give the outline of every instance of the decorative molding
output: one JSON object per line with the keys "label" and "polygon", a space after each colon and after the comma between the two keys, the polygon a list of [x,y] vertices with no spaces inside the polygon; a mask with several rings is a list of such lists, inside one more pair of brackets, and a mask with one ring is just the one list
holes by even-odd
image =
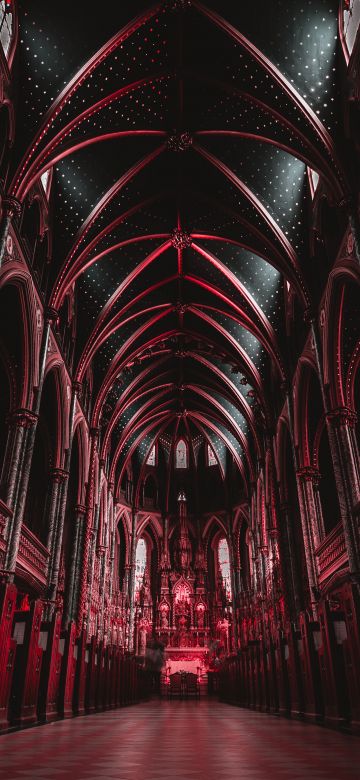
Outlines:
{"label": "decorative molding", "polygon": [[317,483],[320,481],[321,477],[319,470],[311,466],[304,466],[297,469],[296,473],[299,478],[309,482]]}
{"label": "decorative molding", "polygon": [[29,528],[23,523],[21,534],[17,562],[17,566],[24,570],[42,585],[46,585],[46,576],[47,562],[50,554],[48,550]]}
{"label": "decorative molding", "polygon": [[169,134],[167,141],[167,147],[169,151],[176,152],[184,152],[189,150],[192,146],[193,142],[193,138],[189,131],[175,131],[171,134]]}
{"label": "decorative molding", "polygon": [[51,479],[55,482],[60,483],[64,482],[69,477],[69,473],[68,471],[61,468],[56,467],[51,470],[50,475]]}
{"label": "decorative molding", "polygon": [[176,228],[172,231],[171,238],[171,242],[174,248],[178,250],[182,250],[187,248],[191,246],[192,240],[191,235],[186,231],[180,228]]}
{"label": "decorative molding", "polygon": [[347,562],[348,558],[346,548],[345,537],[341,521],[321,543],[315,551],[315,554],[318,560],[319,572],[319,584],[324,582]]}
{"label": "decorative molding", "polygon": [[20,408],[13,413],[12,418],[13,421],[17,427],[21,427],[29,429],[37,424],[38,415],[34,413],[30,410],[22,408]]}
{"label": "decorative molding", "polygon": [[329,411],[326,416],[328,420],[329,420],[336,426],[346,425],[350,427],[354,427],[357,421],[357,414],[352,410],[348,407],[343,406]]}

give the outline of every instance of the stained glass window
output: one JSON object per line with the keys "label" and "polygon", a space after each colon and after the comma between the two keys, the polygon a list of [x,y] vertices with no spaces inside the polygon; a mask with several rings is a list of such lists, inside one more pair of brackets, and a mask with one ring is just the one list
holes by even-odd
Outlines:
{"label": "stained glass window", "polygon": [[228,599],[231,599],[231,575],[230,568],[229,549],[227,541],[225,538],[220,538],[218,546],[218,561],[226,594]]}
{"label": "stained glass window", "polygon": [[147,459],[146,464],[150,466],[155,466],[156,464],[156,448],[155,444],[154,444],[150,451]]}
{"label": "stained glass window", "polygon": [[10,47],[12,35],[12,20],[11,3],[6,0],[1,0],[0,5],[0,40],[6,57],[7,58]]}
{"label": "stained glass window", "polygon": [[217,465],[217,461],[214,453],[210,445],[207,445],[207,455],[208,465],[211,466]]}
{"label": "stained glass window", "polygon": [[144,539],[140,538],[138,541],[136,551],[136,563],[135,586],[135,594],[139,591],[143,583],[143,578],[146,566],[147,554],[146,543]]}
{"label": "stained glass window", "polygon": [[187,468],[187,449],[185,441],[182,439],[180,439],[177,444],[176,451],[176,468],[180,469],[181,468]]}

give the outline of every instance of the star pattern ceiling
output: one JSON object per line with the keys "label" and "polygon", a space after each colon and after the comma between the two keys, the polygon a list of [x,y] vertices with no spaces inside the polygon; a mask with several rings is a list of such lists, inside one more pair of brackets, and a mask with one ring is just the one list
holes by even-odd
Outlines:
{"label": "star pattern ceiling", "polygon": [[347,178],[337,152],[337,2],[321,0],[283,2],[238,4],[230,0],[138,2],[117,4],[94,11],[82,0],[68,14],[42,0],[34,4],[19,2],[22,89],[19,100],[21,126],[15,150],[12,193],[23,201],[42,172],[52,169],[53,254],[49,303],[60,311],[68,291],[75,290],[77,329],[75,351],[76,377],[82,382],[90,370],[93,375],[92,424],[100,425],[103,453],[109,451],[112,473],[119,478],[131,456],[141,468],[154,441],[158,439],[168,461],[171,457],[173,439],[180,430],[191,431],[195,461],[202,441],[211,445],[224,478],[231,461],[237,463],[246,491],[265,428],[272,425],[273,387],[288,378],[284,319],[286,290],[294,291],[303,310],[310,305],[308,227],[310,191],[306,166],[317,172],[328,195],[339,200],[346,192]]}

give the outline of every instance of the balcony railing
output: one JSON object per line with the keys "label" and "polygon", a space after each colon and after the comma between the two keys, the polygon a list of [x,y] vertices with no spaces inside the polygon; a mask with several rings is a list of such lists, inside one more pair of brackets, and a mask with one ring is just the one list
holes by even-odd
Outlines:
{"label": "balcony railing", "polygon": [[17,566],[23,571],[42,584],[46,585],[46,572],[47,562],[49,555],[49,551],[35,535],[23,524],[22,528],[17,562]]}
{"label": "balcony railing", "polygon": [[12,516],[12,512],[6,504],[0,499],[0,570],[4,567],[5,560],[6,544],[4,534],[5,529],[8,518]]}
{"label": "balcony railing", "polygon": [[319,574],[319,583],[321,584],[339,569],[343,567],[348,560],[342,523],[340,522],[326,537],[316,549],[315,553],[318,560]]}

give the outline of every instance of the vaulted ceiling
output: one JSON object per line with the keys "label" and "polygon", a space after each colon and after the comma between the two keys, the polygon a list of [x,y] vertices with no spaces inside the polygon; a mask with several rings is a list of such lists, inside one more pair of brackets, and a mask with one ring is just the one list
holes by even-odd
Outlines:
{"label": "vaulted ceiling", "polygon": [[94,385],[93,424],[101,426],[104,453],[109,447],[114,473],[119,476],[130,456],[141,465],[159,435],[174,440],[182,432],[194,440],[200,435],[212,445],[224,477],[230,463],[236,462],[246,490],[262,445],[263,429],[272,425],[275,397],[289,373],[285,326],[285,297],[291,290],[303,311],[310,306],[309,218],[311,198],[307,167],[318,173],[330,200],[338,203],[348,188],[336,149],[338,112],[335,61],[337,46],[337,3],[325,0],[243,3],[227,0],[108,3],[94,8],[83,0],[66,7],[46,0],[30,3],[20,4],[20,61],[19,122],[11,193],[23,200],[44,171],[53,170],[51,197],[53,246],[49,303],[60,311],[67,293],[75,288],[77,314],[76,377],[82,381],[91,366]]}

